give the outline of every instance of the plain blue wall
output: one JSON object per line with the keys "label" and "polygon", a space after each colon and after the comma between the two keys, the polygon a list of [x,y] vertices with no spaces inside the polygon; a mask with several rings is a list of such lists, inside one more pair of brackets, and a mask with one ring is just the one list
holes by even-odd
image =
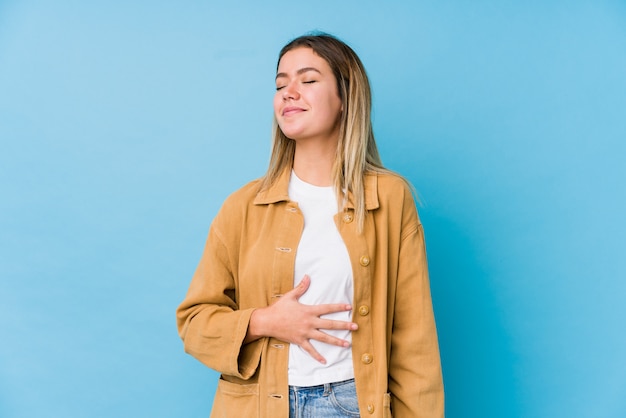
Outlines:
{"label": "plain blue wall", "polygon": [[92,1],[0,1],[0,417],[208,417],[217,375],[184,353],[175,329],[174,310],[183,297],[198,260],[211,219],[228,193],[265,171],[269,149],[275,58],[281,46],[291,38],[312,29],[328,30],[349,42],[365,62],[373,85],[375,130],[386,165],[406,175],[419,191],[424,206],[419,209],[426,229],[433,294],[440,336],[449,418],[626,417],[626,253],[626,186],[626,4],[622,1],[458,1],[426,2],[326,1],[295,3],[271,1],[227,5],[197,1]]}

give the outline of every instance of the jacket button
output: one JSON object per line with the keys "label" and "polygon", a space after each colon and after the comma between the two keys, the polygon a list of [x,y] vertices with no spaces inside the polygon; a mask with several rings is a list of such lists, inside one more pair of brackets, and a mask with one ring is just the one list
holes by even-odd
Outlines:
{"label": "jacket button", "polygon": [[361,316],[365,316],[369,314],[369,307],[365,305],[363,305],[359,307],[358,311]]}
{"label": "jacket button", "polygon": [[346,223],[351,223],[353,220],[354,219],[352,214],[346,213],[343,217],[343,222]]}
{"label": "jacket button", "polygon": [[370,259],[369,257],[364,255],[360,257],[360,264],[363,266],[368,266],[370,263]]}
{"label": "jacket button", "polygon": [[368,413],[373,414],[375,409],[373,404],[369,404],[368,403],[367,408]]}
{"label": "jacket button", "polygon": [[366,354],[363,354],[361,359],[364,364],[368,364],[372,363],[373,359],[373,355],[369,353],[364,353]]}

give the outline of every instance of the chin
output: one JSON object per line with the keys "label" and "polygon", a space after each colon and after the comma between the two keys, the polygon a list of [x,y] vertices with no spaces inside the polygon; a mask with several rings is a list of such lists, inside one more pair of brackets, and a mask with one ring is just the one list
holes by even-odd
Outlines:
{"label": "chin", "polygon": [[297,135],[289,135],[285,134],[285,136],[289,139],[297,142],[298,140],[299,142],[300,137]]}
{"label": "chin", "polygon": [[283,129],[281,128],[282,133],[288,138],[294,140],[296,140],[302,137],[303,135],[302,131],[294,129]]}

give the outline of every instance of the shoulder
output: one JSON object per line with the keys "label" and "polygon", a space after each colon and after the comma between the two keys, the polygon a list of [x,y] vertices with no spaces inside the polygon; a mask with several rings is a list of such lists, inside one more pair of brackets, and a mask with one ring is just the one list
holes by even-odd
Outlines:
{"label": "shoulder", "polygon": [[404,177],[396,173],[390,171],[386,172],[373,173],[376,177],[377,186],[376,189],[380,211],[386,213],[386,217],[390,217],[395,219],[400,218],[402,225],[406,227],[410,225],[417,226],[421,224],[417,211],[414,188]]}
{"label": "shoulder", "polygon": [[388,171],[390,172],[376,173],[378,184],[378,190],[379,196],[396,195],[399,193],[405,194],[412,195],[412,187],[406,179],[400,175],[394,172]]}
{"label": "shoulder", "polygon": [[374,173],[377,179],[377,191],[378,198],[381,204],[407,205],[415,207],[414,190],[411,184],[402,176],[396,173],[389,171],[390,172]]}
{"label": "shoulder", "polygon": [[224,202],[223,208],[241,207],[244,205],[252,204],[259,191],[261,183],[261,179],[256,179],[249,182],[240,188],[229,195]]}
{"label": "shoulder", "polygon": [[258,193],[261,182],[258,178],[248,183],[232,193],[225,199],[217,215],[213,221],[213,226],[219,229],[227,229],[238,228],[252,204]]}

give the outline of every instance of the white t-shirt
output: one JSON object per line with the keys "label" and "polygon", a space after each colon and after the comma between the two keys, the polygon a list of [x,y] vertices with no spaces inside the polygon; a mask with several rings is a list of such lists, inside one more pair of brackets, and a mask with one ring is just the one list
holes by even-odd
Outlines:
{"label": "white t-shirt", "polygon": [[[302,181],[292,171],[288,191],[291,200],[297,202],[304,217],[304,228],[295,258],[294,286],[298,284],[306,273],[311,279],[310,287],[300,299],[300,303],[311,305],[334,303],[353,304],[353,276],[348,252],[334,221],[338,206],[335,193],[332,187],[318,187]],[[300,347],[294,344],[290,344],[289,361],[289,385],[298,386],[312,386],[354,378],[351,347],[345,348],[311,340],[311,343],[326,360],[326,364],[319,363]],[[351,322],[351,312],[345,311],[322,316],[327,318]],[[351,332],[342,330],[324,330],[322,331],[351,342]]]}

